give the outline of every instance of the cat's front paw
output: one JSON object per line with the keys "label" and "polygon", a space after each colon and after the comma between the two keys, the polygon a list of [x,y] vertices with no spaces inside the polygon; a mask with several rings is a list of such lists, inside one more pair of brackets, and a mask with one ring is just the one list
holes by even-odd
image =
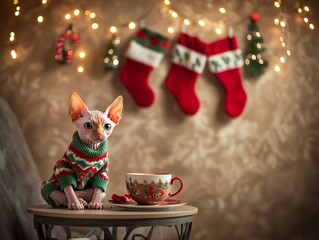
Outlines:
{"label": "cat's front paw", "polygon": [[82,203],[78,202],[73,202],[75,203],[70,203],[68,204],[68,208],[72,210],[83,210],[84,209],[84,205]]}
{"label": "cat's front paw", "polygon": [[103,204],[100,202],[90,202],[88,206],[89,209],[103,209]]}
{"label": "cat's front paw", "polygon": [[82,198],[79,198],[80,205],[81,204],[82,204],[84,208],[88,207],[88,203]]}

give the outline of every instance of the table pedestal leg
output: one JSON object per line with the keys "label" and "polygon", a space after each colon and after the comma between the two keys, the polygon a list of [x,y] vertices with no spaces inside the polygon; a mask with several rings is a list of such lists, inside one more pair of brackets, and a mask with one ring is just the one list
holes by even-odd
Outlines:
{"label": "table pedestal leg", "polygon": [[42,224],[34,219],[33,221],[34,225],[34,229],[35,228],[39,239],[41,240],[45,240],[45,236],[42,228]]}
{"label": "table pedestal leg", "polygon": [[104,234],[104,240],[116,240],[117,238],[117,228],[115,227],[112,228],[112,235],[108,227],[106,228],[100,228],[103,230]]}
{"label": "table pedestal leg", "polygon": [[[52,239],[51,234],[52,236],[52,231],[55,226],[56,225],[49,225],[45,224],[45,233],[44,233],[42,225],[40,222],[34,219],[33,218],[34,228],[36,229],[38,237],[41,240]],[[70,227],[65,226],[61,226],[63,227],[66,234],[66,239],[72,238],[71,237],[71,232],[69,228]]]}
{"label": "table pedestal leg", "polygon": [[[149,240],[151,239],[154,227],[155,226],[152,226],[149,231],[147,236],[145,236],[142,234],[134,234],[131,239],[134,240],[137,238],[137,239],[141,238],[145,240]],[[135,229],[137,228],[132,228],[129,232],[128,230],[123,240],[127,240],[131,232]]]}
{"label": "table pedestal leg", "polygon": [[[100,228],[103,230],[104,234],[104,240],[116,240],[117,238],[117,227],[113,227],[112,230],[112,235],[111,233],[109,229],[110,228]],[[137,237],[138,239],[141,238],[146,240],[150,240],[151,239],[154,227],[155,226],[152,226],[149,231],[147,236],[145,236],[141,234],[135,234],[129,239],[135,240]],[[123,236],[123,240],[128,240],[131,234],[135,229],[140,228],[138,227],[126,227],[126,232],[124,238]]]}
{"label": "table pedestal leg", "polygon": [[[192,226],[192,222],[188,222],[190,223],[185,223],[180,225],[176,225],[175,226],[175,227],[178,237],[179,240],[188,240],[190,235]],[[178,226],[181,228],[179,230]]]}
{"label": "table pedestal leg", "polygon": [[[52,232],[53,228],[57,225],[46,225],[46,239],[52,239],[51,234],[52,236]],[[69,227],[65,226],[62,226],[66,234],[66,239],[67,239],[71,238],[71,233]]]}

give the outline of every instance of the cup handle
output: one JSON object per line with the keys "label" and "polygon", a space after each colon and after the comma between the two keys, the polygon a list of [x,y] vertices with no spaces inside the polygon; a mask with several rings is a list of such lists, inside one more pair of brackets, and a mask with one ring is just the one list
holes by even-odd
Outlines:
{"label": "cup handle", "polygon": [[173,183],[176,179],[177,180],[180,182],[180,186],[178,190],[174,193],[173,194],[169,193],[169,197],[172,197],[176,195],[181,192],[181,191],[183,187],[183,182],[179,177],[175,177],[171,179],[171,183],[169,184],[173,185]]}

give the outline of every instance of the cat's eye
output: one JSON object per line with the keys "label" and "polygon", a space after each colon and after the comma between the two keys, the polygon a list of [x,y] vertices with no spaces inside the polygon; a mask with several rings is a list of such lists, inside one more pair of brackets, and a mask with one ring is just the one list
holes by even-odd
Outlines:
{"label": "cat's eye", "polygon": [[86,122],[85,124],[84,122],[84,128],[87,129],[92,129],[92,124],[90,122]]}
{"label": "cat's eye", "polygon": [[106,130],[110,130],[112,126],[110,126],[112,125],[108,123],[104,125],[104,129]]}

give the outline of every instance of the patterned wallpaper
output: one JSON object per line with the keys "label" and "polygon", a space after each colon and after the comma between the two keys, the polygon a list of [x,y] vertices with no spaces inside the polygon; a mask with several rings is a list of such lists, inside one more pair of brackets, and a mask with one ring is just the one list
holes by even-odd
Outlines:
{"label": "patterned wallpaper", "polygon": [[[226,17],[219,19],[219,15],[214,13],[223,1],[172,1],[177,10],[195,18],[204,17],[213,21],[227,21],[233,25],[240,48],[244,49],[250,12],[260,10],[260,29],[265,41],[266,56],[271,65],[260,79],[249,79],[243,74],[243,83],[248,95],[247,105],[242,115],[234,120],[226,116],[224,108],[225,94],[222,87],[206,68],[196,82],[196,92],[201,104],[198,113],[191,117],[182,113],[173,97],[165,87],[165,80],[171,65],[171,52],[167,54],[160,66],[151,73],[149,82],[156,95],[155,103],[149,108],[137,107],[132,97],[119,80],[119,72],[109,73],[102,71],[101,62],[109,36],[104,29],[113,24],[121,24],[137,18],[150,8],[155,1],[135,1],[134,8],[126,1],[105,2],[101,1],[52,1],[44,7],[35,0],[21,3],[26,12],[19,19],[11,16],[13,11],[12,5],[1,0],[0,9],[11,9],[0,15],[3,24],[0,37],[2,45],[0,52],[0,93],[14,110],[18,118],[42,179],[48,178],[57,159],[63,154],[70,142],[74,128],[68,115],[68,98],[71,91],[76,91],[91,109],[104,110],[118,94],[124,96],[124,107],[123,118],[109,140],[110,152],[110,181],[107,198],[113,193],[121,194],[126,192],[124,181],[126,172],[143,172],[164,171],[183,178],[185,187],[178,197],[199,208],[199,214],[195,217],[191,239],[239,240],[244,239],[299,239],[319,239],[319,164],[319,75],[317,70],[319,50],[319,30],[311,31],[294,15],[289,15],[290,31],[291,57],[279,74],[272,70],[281,50],[278,28],[272,22],[277,13],[271,1],[260,1],[259,5],[253,1],[228,1],[224,5],[228,12]],[[86,17],[77,17],[74,22],[80,34],[81,46],[76,50],[85,49],[88,55],[84,60],[76,59],[69,66],[62,66],[55,62],[54,55],[57,40],[67,26],[64,15],[76,7],[83,11],[89,8],[96,12],[101,27],[96,31],[92,30]],[[172,24],[178,29],[179,24],[170,17],[158,1],[144,22],[151,30],[167,35],[166,28]],[[191,27],[188,32],[207,43],[223,38],[205,28]],[[121,68],[125,62],[124,55],[134,31],[122,27],[120,31],[121,42],[119,47]],[[20,56],[14,61],[10,58],[9,51],[15,44]],[[19,37],[15,43],[8,43],[9,34],[13,29]],[[81,74],[76,71],[78,64],[83,64],[86,70]],[[37,15],[42,15],[46,18],[42,24],[36,23]],[[319,19],[313,12],[312,19],[317,27]],[[318,4],[313,0],[310,3],[314,12]],[[164,239],[172,238],[163,231],[160,236]],[[172,45],[179,34],[170,35]]]}

